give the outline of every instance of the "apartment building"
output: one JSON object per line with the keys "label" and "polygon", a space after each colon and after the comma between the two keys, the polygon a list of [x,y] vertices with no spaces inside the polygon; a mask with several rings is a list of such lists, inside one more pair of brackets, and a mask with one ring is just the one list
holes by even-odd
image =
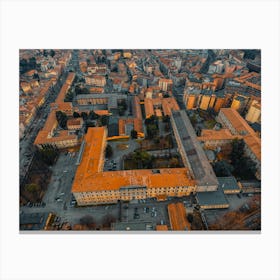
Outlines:
{"label": "apartment building", "polygon": [[245,154],[249,157],[256,163],[257,173],[256,171],[256,176],[259,180],[261,177],[261,140],[254,131],[248,124],[240,115],[237,111],[231,108],[222,108],[217,118],[218,121],[222,123],[225,127],[229,129],[233,136],[241,136],[245,143]]}
{"label": "apartment building", "polygon": [[146,118],[148,118],[154,115],[160,118],[164,115],[166,116],[166,115],[170,116],[172,113],[172,109],[173,111],[177,111],[180,109],[178,104],[175,98],[174,97],[170,97],[168,98],[145,98],[144,103]]}
{"label": "apartment building", "polygon": [[172,88],[173,81],[170,79],[159,79],[159,88],[160,86],[161,90],[166,91],[173,89]]}
{"label": "apartment building", "polygon": [[67,130],[57,130],[58,124],[57,120],[56,119],[56,111],[51,111],[42,130],[40,130],[34,142],[34,146],[35,145],[40,149],[44,148],[45,147],[51,147],[60,149],[77,146],[80,142],[77,136],[77,135],[71,133]]}
{"label": "apartment building", "polygon": [[261,119],[261,105],[258,101],[254,100],[251,105],[245,118],[248,122],[253,123],[257,122],[260,123]]}
{"label": "apartment building", "polygon": [[106,78],[104,76],[96,75],[87,75],[89,76],[85,76],[85,80],[87,85],[91,85],[95,86],[104,87],[106,83]]}
{"label": "apartment building", "polygon": [[78,130],[82,128],[83,124],[83,119],[81,118],[72,118],[74,119],[69,119],[67,122],[67,126],[68,130]]}
{"label": "apartment building", "polygon": [[155,197],[159,199],[165,199],[169,196],[181,196],[188,195],[192,192],[195,192],[195,181],[189,177],[187,168],[162,169],[152,170],[134,170],[114,171],[102,172],[104,160],[104,151],[106,144],[107,129],[104,127],[89,128],[85,138],[85,143],[83,146],[83,151],[80,153],[78,161],[79,163],[73,183],[72,188],[72,192],[77,201],[78,205],[89,205],[96,204],[115,203],[119,200],[123,200],[144,199],[148,197]]}

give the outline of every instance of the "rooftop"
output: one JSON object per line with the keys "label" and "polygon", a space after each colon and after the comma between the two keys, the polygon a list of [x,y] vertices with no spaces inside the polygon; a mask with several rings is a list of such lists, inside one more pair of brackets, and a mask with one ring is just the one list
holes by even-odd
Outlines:
{"label": "rooftop", "polygon": [[220,185],[217,190],[218,191],[208,192],[198,192],[196,195],[197,200],[199,205],[203,207],[204,206],[208,207],[215,206],[229,205],[229,203],[225,196],[225,195]]}
{"label": "rooftop", "polygon": [[172,117],[176,126],[177,130],[191,169],[197,182],[197,186],[217,186],[218,182],[212,167],[209,162],[201,145],[198,140],[195,132],[187,115],[185,111],[181,110],[182,111],[173,112]]}
{"label": "rooftop", "polygon": [[102,139],[106,136],[105,127],[96,127],[92,128],[89,128],[85,139],[86,144],[85,145],[80,164],[77,169],[71,192],[85,192],[107,190],[117,190],[123,187],[135,185],[140,186],[144,186],[148,188],[172,187],[185,186],[193,186],[195,182],[188,177],[188,168],[157,169],[160,172],[154,173],[152,169],[136,170],[130,170],[114,171],[102,172],[100,169],[100,160],[103,152],[102,147],[103,143]]}
{"label": "rooftop", "polygon": [[230,131],[227,129],[214,130],[210,129],[202,129],[201,134],[201,136],[196,138],[200,141],[215,140],[232,140],[236,138],[238,138],[238,136],[234,135],[232,135]]}
{"label": "rooftop", "polygon": [[255,155],[260,161],[261,157],[261,140],[250,126],[240,115],[235,109],[229,108],[222,108],[221,107],[220,112],[222,112],[229,121],[234,129],[238,134],[242,135],[245,142],[250,148]]}
{"label": "rooftop", "polygon": [[231,176],[229,177],[217,177],[219,184],[219,185],[222,189],[223,190],[240,190],[240,187],[239,187],[237,182],[235,178],[236,177]]}
{"label": "rooftop", "polygon": [[191,227],[187,219],[186,214],[186,210],[183,203],[179,202],[177,203],[173,203],[168,205],[168,211],[171,228],[173,230],[180,230],[182,231],[191,229]]}

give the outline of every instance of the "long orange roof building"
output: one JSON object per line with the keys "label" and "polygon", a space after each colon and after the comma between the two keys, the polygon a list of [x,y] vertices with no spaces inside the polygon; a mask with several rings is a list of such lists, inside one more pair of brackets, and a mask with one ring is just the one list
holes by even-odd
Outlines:
{"label": "long orange roof building", "polygon": [[102,170],[103,166],[104,152],[106,142],[107,130],[105,127],[92,127],[94,128],[89,128],[84,140],[85,145],[78,168],[77,168],[76,173],[72,187],[72,192],[88,192],[106,190],[117,190],[124,186],[145,186],[148,188],[158,188],[167,187],[194,186],[195,182],[187,176],[187,168],[159,169],[159,173],[154,173],[152,169],[136,170],[108,171],[104,172]]}

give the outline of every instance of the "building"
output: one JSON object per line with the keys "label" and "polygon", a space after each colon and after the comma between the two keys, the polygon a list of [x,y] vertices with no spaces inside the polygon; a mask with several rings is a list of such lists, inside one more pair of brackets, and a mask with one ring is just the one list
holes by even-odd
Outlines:
{"label": "building", "polygon": [[179,106],[175,98],[173,97],[169,97],[167,98],[152,98],[154,99],[149,98],[145,98],[144,103],[146,118],[149,118],[154,115],[160,118],[167,115],[170,116],[172,113],[172,111],[176,111],[180,110]]}
{"label": "building", "polygon": [[260,123],[261,119],[261,104],[254,100],[251,105],[245,118],[248,122],[253,123]]}
{"label": "building", "polygon": [[179,202],[177,203],[173,203],[168,205],[168,213],[170,224],[171,230],[181,231],[190,230],[191,230],[191,226],[187,219],[186,212],[186,210],[183,203]]}
{"label": "building", "polygon": [[229,177],[217,177],[219,183],[219,187],[223,190],[224,194],[233,194],[240,193],[240,189],[241,190],[239,185],[235,178],[236,177],[231,176]]}
{"label": "building", "polygon": [[214,110],[217,114],[219,112],[222,107],[224,107],[225,101],[225,96],[221,94],[216,96],[216,101],[214,106]]}
{"label": "building", "polygon": [[47,223],[48,218],[49,214],[47,213],[21,213],[20,216],[20,230],[44,230]]}
{"label": "building", "polygon": [[197,191],[215,191],[218,186],[218,182],[215,174],[212,167],[209,162],[201,145],[198,141],[196,134],[187,115],[185,111],[181,110],[182,111],[172,112],[171,118],[171,122],[178,147],[180,153],[184,164],[190,172],[190,176],[192,176],[196,181],[197,187]]}
{"label": "building", "polygon": [[248,99],[242,96],[238,96],[234,97],[232,101],[231,108],[236,110],[240,113],[242,113],[244,110],[247,104],[248,100]]}
{"label": "building", "polygon": [[82,128],[83,124],[83,119],[81,118],[72,118],[74,119],[69,119],[67,122],[67,126],[68,130],[78,130]]}
{"label": "building", "polygon": [[205,110],[207,110],[211,99],[211,94],[206,94],[202,96],[200,105],[200,109]]}
{"label": "building", "polygon": [[161,90],[166,91],[173,89],[172,88],[173,81],[170,79],[159,79],[159,88],[160,86]]}
{"label": "building", "polygon": [[231,144],[234,139],[242,139],[242,137],[237,135],[233,135],[230,131],[229,129],[222,129],[216,130],[206,129],[202,129],[201,134],[198,138],[197,136],[198,141],[200,141],[205,149],[209,149],[214,150],[218,148],[219,147],[223,147],[225,150],[227,147],[231,150]]}
{"label": "building", "polygon": [[256,163],[257,173],[256,171],[256,176],[259,180],[261,177],[261,140],[254,131],[249,125],[240,115],[236,110],[229,108],[222,108],[219,113],[217,119],[220,122],[227,128],[229,129],[233,136],[241,136],[245,143],[245,153],[252,161]]}
{"label": "building", "polygon": [[76,96],[75,100],[80,106],[81,110],[83,111],[84,106],[86,106],[91,105],[88,107],[90,111],[91,109],[92,111],[92,105],[101,105],[102,107],[103,108],[98,108],[98,110],[104,110],[108,109],[110,111],[114,110],[113,111],[118,109],[118,101],[123,100],[127,100],[127,95],[123,94],[113,94],[108,93],[106,94],[81,94]]}
{"label": "building", "polygon": [[166,225],[156,225],[156,231],[168,231],[168,226]]}
{"label": "building", "polygon": [[216,191],[212,192],[199,192],[196,194],[196,198],[198,203],[202,209],[216,209],[227,208],[229,207],[229,203],[220,185]]}
{"label": "building", "polygon": [[51,111],[42,130],[40,130],[36,138],[35,137],[34,145],[36,145],[39,149],[43,149],[45,147],[50,147],[60,149],[77,146],[80,142],[77,135],[74,134],[67,130],[63,130],[57,129],[58,125],[58,123],[56,119],[56,113],[55,111]]}
{"label": "building", "polygon": [[79,205],[87,205],[113,203],[117,203],[118,199],[127,201],[135,199],[145,199],[149,197],[154,197],[160,199],[165,199],[169,196],[181,196],[188,195],[192,192],[195,192],[195,181],[189,177],[187,168],[158,169],[154,170],[149,169],[141,170],[134,170],[112,171],[104,172],[102,171],[104,160],[104,152],[106,144],[107,129],[104,127],[89,128],[84,140],[85,144],[81,146],[82,151],[79,153],[78,165],[72,187],[72,192]]}
{"label": "building", "polygon": [[73,115],[73,111],[72,102],[64,102],[65,97],[68,91],[71,87],[75,77],[75,74],[72,72],[68,74],[65,82],[62,87],[56,99],[55,103],[51,103],[51,110],[45,123],[44,127],[40,130],[35,139],[34,144],[40,149],[47,147],[57,148],[58,149],[62,149],[76,146],[80,144],[80,140],[79,140],[77,135],[70,130],[65,130],[59,129],[58,124],[56,117],[56,112],[61,111],[65,113],[68,117]]}
{"label": "building", "polygon": [[133,118],[130,118],[126,119],[119,119],[118,123],[119,125],[119,136],[123,136],[125,135],[129,136],[131,135],[131,131],[133,130],[137,131],[137,137],[139,138],[143,138],[144,136],[143,126],[142,121],[141,119]]}
{"label": "building", "polygon": [[87,75],[89,76],[85,76],[86,84],[89,85],[95,86],[104,87],[106,83],[106,78],[104,76],[96,75]]}

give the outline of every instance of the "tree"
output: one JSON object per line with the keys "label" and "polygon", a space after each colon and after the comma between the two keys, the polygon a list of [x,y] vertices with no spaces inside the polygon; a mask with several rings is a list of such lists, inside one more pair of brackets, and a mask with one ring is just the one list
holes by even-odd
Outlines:
{"label": "tree", "polygon": [[79,118],[80,116],[80,114],[76,112],[74,112],[73,115],[74,118]]}
{"label": "tree", "polygon": [[54,57],[55,53],[55,52],[52,48],[50,51],[50,56],[53,57]]}
{"label": "tree", "polygon": [[48,55],[48,53],[46,49],[43,50],[43,54],[46,58]]}
{"label": "tree", "polygon": [[106,227],[107,228],[111,226],[111,222],[112,223],[116,222],[116,218],[112,215],[110,214],[108,214],[104,216],[102,221],[103,227]]}
{"label": "tree", "polygon": [[40,196],[41,188],[38,184],[34,183],[30,183],[30,184],[25,185],[25,191],[31,195],[27,196],[30,197],[32,201],[36,201],[40,199]]}
{"label": "tree", "polygon": [[81,90],[81,94],[89,94],[90,93],[88,89],[89,88],[83,87],[82,87]]}
{"label": "tree", "polygon": [[67,119],[68,119],[66,114],[64,112],[58,111],[56,113],[56,118],[58,122],[58,123],[61,128],[66,130],[67,128]]}
{"label": "tree", "polygon": [[90,111],[89,115],[88,116],[90,120],[95,120],[99,118],[99,115],[94,112],[95,111]]}
{"label": "tree", "polygon": [[131,129],[131,138],[133,139],[137,139],[137,131],[133,129],[132,131]]}
{"label": "tree", "polygon": [[137,165],[139,169],[142,168],[152,168],[153,157],[148,153],[146,151],[142,151],[136,150],[132,155],[132,159]]}
{"label": "tree", "polygon": [[157,125],[155,124],[148,124],[147,127],[147,137],[148,139],[152,139],[156,137],[157,136],[159,131]]}
{"label": "tree", "polygon": [[231,158],[231,162],[234,167],[238,166],[240,163],[240,161],[244,154],[244,150],[245,144],[242,138],[241,140],[238,139],[234,139],[232,142],[232,147]]}
{"label": "tree", "polygon": [[48,165],[52,165],[54,164],[56,160],[58,155],[58,151],[50,147],[46,147],[38,151],[39,158],[45,163]]}
{"label": "tree", "polygon": [[169,115],[165,115],[162,117],[162,121],[165,123],[167,123],[171,120],[170,119]]}
{"label": "tree", "polygon": [[193,221],[193,216],[190,212],[189,214],[188,212],[187,219],[189,222],[190,223],[194,222]]}
{"label": "tree", "polygon": [[41,188],[38,184],[32,183],[30,184],[25,185],[25,190],[32,193],[36,193],[40,191],[41,189]]}
{"label": "tree", "polygon": [[100,118],[100,122],[102,126],[106,126],[108,123],[108,116],[102,115]]}
{"label": "tree", "polygon": [[234,167],[226,161],[225,160],[221,160],[221,161],[216,162],[213,164],[213,168],[216,175],[216,176],[221,177],[231,176],[234,169]]}
{"label": "tree", "polygon": [[113,153],[113,149],[112,149],[111,145],[107,144],[105,152],[105,157],[108,158],[112,157]]}
{"label": "tree", "polygon": [[82,112],[81,114],[81,118],[82,117],[84,121],[87,120],[88,116],[86,112]]}
{"label": "tree", "polygon": [[96,227],[96,222],[94,218],[90,215],[86,215],[80,218],[80,224],[85,225],[89,228],[87,229],[95,229]]}
{"label": "tree", "polygon": [[249,157],[245,156],[245,150],[244,152],[245,144],[245,143],[243,139],[240,140],[236,139],[232,141],[232,151],[230,156],[231,158],[231,162],[234,168],[233,173],[234,175],[243,179],[254,179],[255,177],[256,169],[256,165]]}

